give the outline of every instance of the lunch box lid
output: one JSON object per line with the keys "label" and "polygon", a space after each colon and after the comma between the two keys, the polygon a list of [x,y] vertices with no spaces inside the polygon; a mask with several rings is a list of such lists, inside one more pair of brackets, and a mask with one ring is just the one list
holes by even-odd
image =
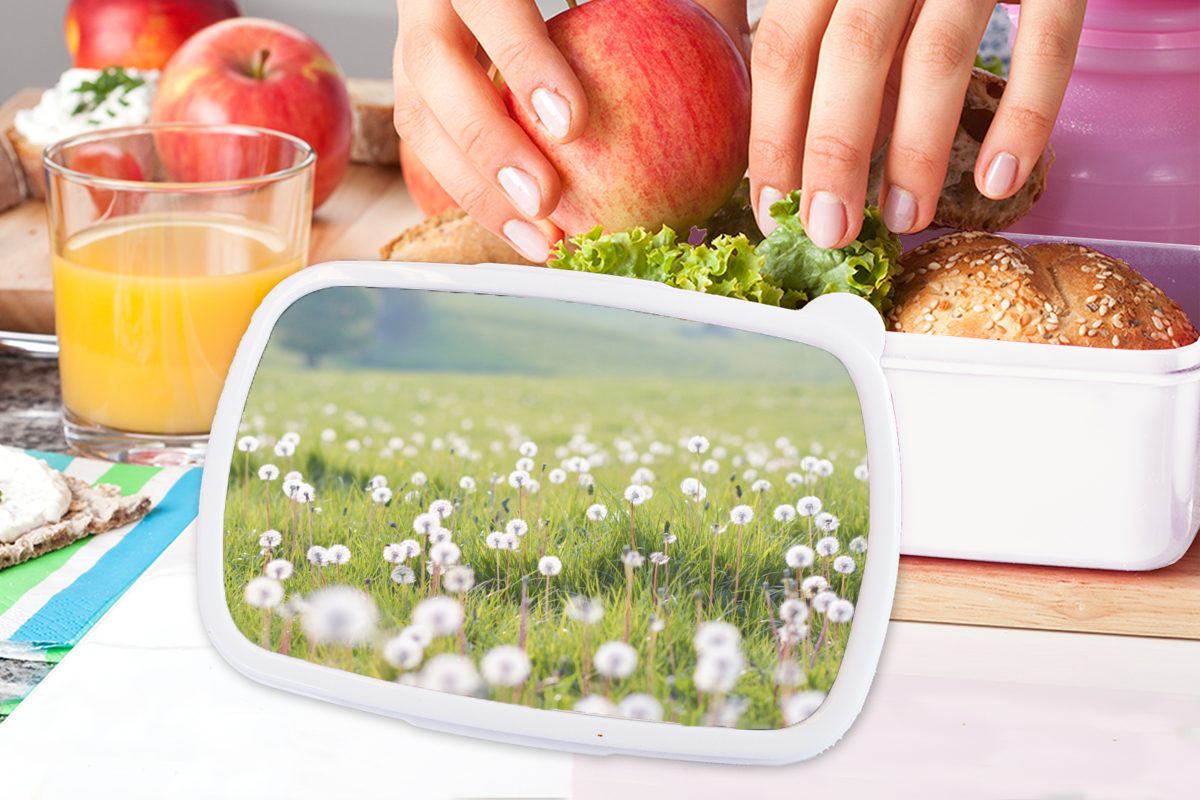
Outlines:
{"label": "lunch box lid", "polygon": [[[615,753],[727,763],[789,763],[813,757],[837,742],[860,712],[879,661],[894,596],[899,561],[901,505],[899,451],[892,399],[880,363],[884,348],[884,325],[879,313],[863,299],[845,294],[826,294],[797,311],[682,290],[647,281],[565,271],[508,266],[351,262],[336,262],[309,267],[279,283],[263,300],[238,348],[216,411],[203,477],[198,524],[198,586],[202,620],[216,648],[231,665],[254,680],[288,691],[402,719],[421,727],[510,742],[595,754]],[[866,445],[869,498],[869,533],[861,586],[846,647],[832,687],[815,713],[791,727],[750,730],[662,723],[530,707],[444,693],[336,669],[261,648],[236,626],[226,595],[224,541],[231,469],[242,455],[235,448],[243,413],[263,354],[282,314],[302,297],[337,287],[362,287],[542,299],[618,309],[729,328],[809,345],[834,356],[844,367],[858,396]]]}

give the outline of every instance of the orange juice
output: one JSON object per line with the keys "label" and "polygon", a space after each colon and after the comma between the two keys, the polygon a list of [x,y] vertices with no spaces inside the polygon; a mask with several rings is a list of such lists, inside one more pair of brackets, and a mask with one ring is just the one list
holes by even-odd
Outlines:
{"label": "orange juice", "polygon": [[301,267],[304,255],[265,228],[216,216],[146,216],[100,224],[68,239],[54,257],[53,270],[63,401],[69,411],[86,421],[122,431],[180,435],[208,433],[229,365],[254,309],[275,284]]}

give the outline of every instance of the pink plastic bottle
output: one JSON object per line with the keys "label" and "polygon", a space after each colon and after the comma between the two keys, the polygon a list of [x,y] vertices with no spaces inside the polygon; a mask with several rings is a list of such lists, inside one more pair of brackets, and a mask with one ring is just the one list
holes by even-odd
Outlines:
{"label": "pink plastic bottle", "polygon": [[[1011,230],[1057,236],[1200,244],[1200,0],[1089,0],[1076,64],[1052,139],[1056,156],[1042,200]],[[1015,24],[1020,11],[1015,5],[1009,10]]]}

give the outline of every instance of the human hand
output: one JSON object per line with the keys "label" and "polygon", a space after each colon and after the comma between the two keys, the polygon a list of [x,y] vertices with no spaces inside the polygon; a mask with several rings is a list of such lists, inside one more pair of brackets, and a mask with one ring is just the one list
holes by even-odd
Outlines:
{"label": "human hand", "polygon": [[[441,185],[470,216],[507,241],[529,261],[543,262],[561,232],[546,220],[558,204],[561,187],[558,173],[516,122],[509,117],[487,69],[494,64],[516,97],[558,141],[568,142],[580,136],[587,126],[587,97],[568,63],[547,35],[546,26],[533,0],[397,0],[399,31],[394,59],[395,123],[399,133]],[[745,0],[705,0],[701,3],[722,23],[745,53],[749,48]]]}
{"label": "human hand", "polygon": [[[935,212],[976,51],[996,2],[988,0],[770,0],[759,25],[752,52],[753,101],[749,167],[756,216],[764,234],[776,227],[768,212],[771,204],[792,189],[802,188],[801,217],[811,241],[825,248],[844,247],[859,235],[864,202],[880,203],[885,223],[893,232],[906,233],[927,228]],[[994,120],[982,144],[974,175],[977,190],[991,199],[1006,199],[1022,186],[1048,143],[1074,62],[1084,11],[1085,0],[1024,0],[1009,81]],[[871,154],[889,136],[880,198],[865,198]]]}

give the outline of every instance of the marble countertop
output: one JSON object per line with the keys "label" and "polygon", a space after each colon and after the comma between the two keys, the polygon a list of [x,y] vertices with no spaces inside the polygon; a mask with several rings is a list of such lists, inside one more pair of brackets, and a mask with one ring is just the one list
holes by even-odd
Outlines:
{"label": "marble countertop", "polygon": [[51,358],[37,358],[21,354],[0,352],[0,444],[23,448],[56,451],[65,449],[61,426],[60,397],[57,359]]}

